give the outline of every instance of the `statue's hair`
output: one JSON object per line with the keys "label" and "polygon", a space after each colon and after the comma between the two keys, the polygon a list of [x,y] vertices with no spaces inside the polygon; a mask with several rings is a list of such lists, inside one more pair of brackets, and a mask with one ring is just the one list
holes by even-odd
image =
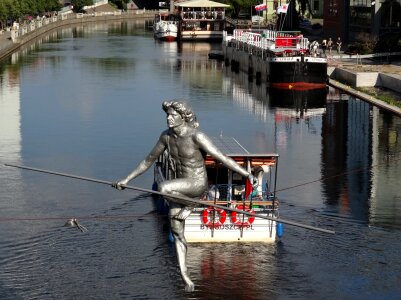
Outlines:
{"label": "statue's hair", "polygon": [[164,111],[167,113],[168,109],[171,108],[173,109],[180,114],[183,119],[193,127],[195,128],[199,127],[199,124],[195,115],[191,108],[186,102],[178,100],[173,100],[169,101],[164,101],[162,105]]}

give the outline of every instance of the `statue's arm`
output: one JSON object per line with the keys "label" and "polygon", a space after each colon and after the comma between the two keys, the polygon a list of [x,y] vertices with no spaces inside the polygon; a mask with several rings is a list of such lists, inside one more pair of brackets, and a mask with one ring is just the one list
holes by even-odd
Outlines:
{"label": "statue's arm", "polygon": [[227,156],[217,148],[209,138],[203,133],[198,131],[195,136],[197,142],[200,148],[208,154],[213,157],[217,160],[219,161],[228,168],[240,174],[245,177],[253,176],[251,174],[251,173],[244,169],[231,158]]}
{"label": "statue's arm", "polygon": [[128,182],[132,180],[138,176],[142,174],[150,168],[158,157],[161,155],[166,148],[167,143],[166,136],[165,134],[162,134],[154,147],[146,157],[138,165],[126,178],[118,182],[117,185],[120,187],[128,184]]}

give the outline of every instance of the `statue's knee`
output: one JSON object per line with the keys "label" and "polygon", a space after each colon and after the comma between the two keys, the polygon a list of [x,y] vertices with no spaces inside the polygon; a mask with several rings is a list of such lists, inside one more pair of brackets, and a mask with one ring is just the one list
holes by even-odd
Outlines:
{"label": "statue's knee", "polygon": [[159,184],[158,187],[158,191],[162,193],[167,194],[171,192],[170,188],[168,186],[168,184],[167,184],[163,182]]}
{"label": "statue's knee", "polygon": [[184,231],[184,222],[171,218],[170,221],[170,225],[172,232],[179,235],[183,233]]}

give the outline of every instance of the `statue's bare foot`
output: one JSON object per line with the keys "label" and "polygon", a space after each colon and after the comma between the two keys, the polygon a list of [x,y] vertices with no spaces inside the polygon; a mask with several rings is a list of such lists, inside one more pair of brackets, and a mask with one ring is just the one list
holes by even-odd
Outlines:
{"label": "statue's bare foot", "polygon": [[185,291],[188,292],[193,292],[194,290],[194,284],[190,279],[186,271],[185,271],[181,273],[183,279],[186,285],[185,287]]}
{"label": "statue's bare foot", "polygon": [[193,292],[195,289],[194,283],[192,282],[189,283],[187,282],[185,287],[185,291],[188,292]]}

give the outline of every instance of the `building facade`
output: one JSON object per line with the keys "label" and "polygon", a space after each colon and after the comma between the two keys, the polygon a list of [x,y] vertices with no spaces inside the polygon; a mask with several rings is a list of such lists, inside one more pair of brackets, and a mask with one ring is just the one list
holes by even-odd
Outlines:
{"label": "building facade", "polygon": [[329,0],[324,2],[323,11],[324,25],[323,33],[325,37],[335,39],[339,36],[345,43],[349,43],[353,41],[360,40],[362,36],[371,36],[371,38],[378,38],[385,33],[401,31],[401,0]]}

